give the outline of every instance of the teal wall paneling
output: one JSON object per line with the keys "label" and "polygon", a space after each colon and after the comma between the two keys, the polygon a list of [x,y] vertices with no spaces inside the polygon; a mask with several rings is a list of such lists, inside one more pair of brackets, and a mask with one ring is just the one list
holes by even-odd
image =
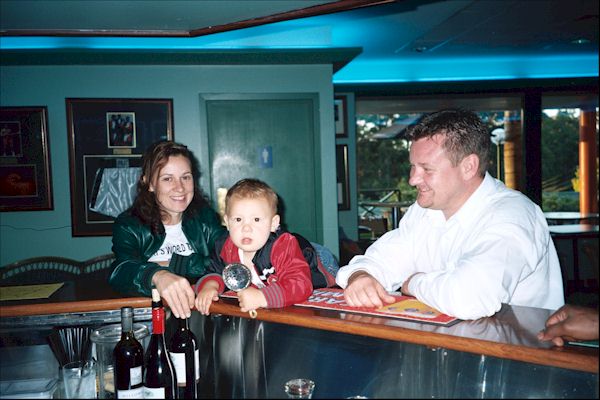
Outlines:
{"label": "teal wall paneling", "polygon": [[[49,144],[53,187],[54,211],[0,212],[0,266],[25,258],[47,255],[54,255],[83,260],[111,251],[111,237],[71,237],[71,225],[67,130],[65,98],[173,98],[174,139],[187,145],[199,156],[202,172],[201,185],[211,198],[216,200],[216,194],[211,193],[208,168],[209,162],[206,116],[199,104],[201,93],[305,93],[316,94],[319,104],[333,104],[332,64],[293,65],[46,65],[3,65],[0,69],[0,105],[5,106],[48,106]],[[319,229],[324,244],[338,254],[338,225],[335,183],[335,138],[331,135],[322,133],[333,132],[333,107],[320,107],[315,136],[315,149],[316,183],[320,185],[321,197],[316,199],[314,206],[322,216],[322,225]]]}

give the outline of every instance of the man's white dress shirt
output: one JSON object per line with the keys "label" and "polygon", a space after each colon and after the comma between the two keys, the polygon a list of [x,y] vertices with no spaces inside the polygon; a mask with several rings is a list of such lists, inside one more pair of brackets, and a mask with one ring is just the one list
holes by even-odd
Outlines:
{"label": "man's white dress shirt", "polygon": [[411,279],[409,289],[420,301],[444,313],[463,319],[474,319],[492,315],[500,310],[502,303],[557,310],[564,302],[562,279],[558,257],[544,216],[540,208],[523,194],[508,188],[500,181],[487,174],[480,186],[451,218],[446,220],[441,210],[424,209],[415,202],[402,218],[398,228],[387,233],[371,245],[363,255],[355,256],[348,265],[340,269],[336,277],[336,283],[345,289],[349,277],[357,270],[364,270],[374,277],[389,291],[398,290],[406,279],[415,273],[422,272]]}

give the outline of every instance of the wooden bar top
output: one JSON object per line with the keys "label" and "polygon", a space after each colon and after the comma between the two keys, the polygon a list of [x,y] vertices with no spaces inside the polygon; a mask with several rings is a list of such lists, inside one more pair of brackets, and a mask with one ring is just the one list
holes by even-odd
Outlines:
{"label": "wooden bar top", "polygon": [[[540,342],[536,336],[552,311],[536,308],[503,305],[502,309],[495,316],[469,321],[463,321],[448,327],[391,318],[387,318],[297,306],[280,309],[258,309],[256,318],[264,321],[338,332],[423,345],[433,348],[443,348],[537,364],[595,373],[599,373],[599,350],[571,345],[560,348],[546,342]],[[223,298],[211,306],[211,313],[250,318],[248,313],[241,312],[235,299]]]}
{"label": "wooden bar top", "polygon": [[[552,311],[543,309],[505,305],[495,316],[471,321],[461,321],[448,327],[391,318],[377,317],[336,311],[294,306],[281,309],[257,309],[257,319],[264,321],[404,342],[423,345],[433,348],[443,348],[537,364],[595,373],[599,372],[599,350],[577,346],[554,347],[549,342],[541,342],[535,337]],[[1,318],[110,310],[118,309],[123,306],[131,306],[135,308],[150,307],[150,297],[125,297],[116,293],[105,285],[68,283],[48,299],[38,300],[8,301],[0,302],[0,314]],[[248,313],[241,312],[236,299],[222,298],[211,306],[210,313],[249,318]]]}
{"label": "wooden bar top", "polygon": [[150,307],[152,299],[144,297],[127,297],[115,292],[106,284],[97,282],[73,281],[66,281],[62,287],[48,298],[44,299],[9,301],[0,301],[0,317],[13,317],[57,314],[66,313],[117,310],[125,306],[130,306],[135,308]]}

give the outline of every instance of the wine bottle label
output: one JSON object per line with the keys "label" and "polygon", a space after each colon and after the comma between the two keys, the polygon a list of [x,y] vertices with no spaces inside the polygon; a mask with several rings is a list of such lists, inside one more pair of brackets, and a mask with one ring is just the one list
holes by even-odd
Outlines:
{"label": "wine bottle label", "polygon": [[139,387],[139,388],[127,390],[117,390],[117,398],[120,399],[136,399],[143,398],[143,392],[142,387]]}
{"label": "wine bottle label", "polygon": [[130,385],[133,386],[137,385],[141,383],[142,383],[142,366],[138,366],[130,369]]}
{"label": "wine bottle label", "polygon": [[181,353],[169,352],[170,356],[176,373],[178,386],[182,386],[181,385],[185,386],[186,380],[186,366],[185,353]]}
{"label": "wine bottle label", "polygon": [[200,372],[199,353],[199,349],[196,349],[194,353],[195,363],[195,374],[196,380],[199,380],[200,376]]}
{"label": "wine bottle label", "polygon": [[158,388],[153,388],[143,387],[143,398],[146,399],[165,399],[165,389],[164,387]]}

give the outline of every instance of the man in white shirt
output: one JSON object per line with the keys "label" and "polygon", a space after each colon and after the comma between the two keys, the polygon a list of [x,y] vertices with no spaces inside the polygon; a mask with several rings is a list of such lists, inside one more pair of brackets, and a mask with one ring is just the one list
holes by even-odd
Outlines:
{"label": "man in white shirt", "polygon": [[411,169],[409,183],[417,188],[417,200],[404,215],[397,229],[387,233],[369,247],[364,255],[354,257],[349,264],[338,271],[336,282],[344,289],[344,297],[349,306],[378,307],[395,300],[386,292],[401,289],[403,294],[414,296],[422,302],[447,314],[463,319],[474,319],[492,315],[500,310],[502,303],[551,309],[556,309],[564,304],[562,278],[557,254],[541,209],[524,195],[509,188],[486,172],[489,158],[490,136],[485,126],[475,113],[464,110],[444,110],[426,116],[409,132]]}

